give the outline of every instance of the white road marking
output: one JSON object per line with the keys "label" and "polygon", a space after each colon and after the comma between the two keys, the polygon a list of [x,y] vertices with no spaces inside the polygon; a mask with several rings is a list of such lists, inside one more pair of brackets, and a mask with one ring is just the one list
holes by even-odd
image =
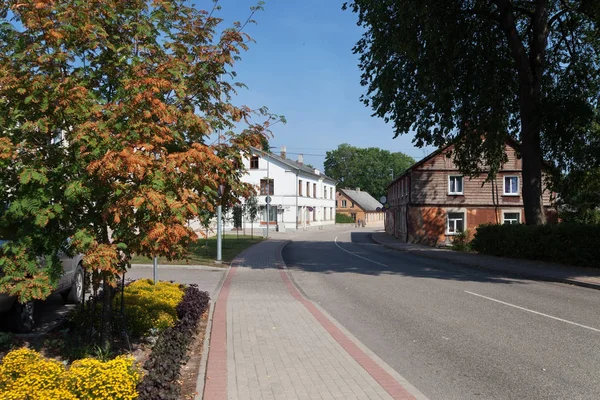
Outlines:
{"label": "white road marking", "polygon": [[335,245],[342,250],[354,256],[370,262],[384,267],[388,268],[388,266],[384,264],[380,263],[364,257],[352,252],[347,250],[340,246],[337,242],[338,237],[336,236],[334,240]]}
{"label": "white road marking", "polygon": [[492,301],[509,306],[525,311],[552,319],[574,325],[600,333],[600,329],[598,329],[567,320],[529,309],[509,303],[499,300],[482,295],[468,291],[464,291],[466,293]]}

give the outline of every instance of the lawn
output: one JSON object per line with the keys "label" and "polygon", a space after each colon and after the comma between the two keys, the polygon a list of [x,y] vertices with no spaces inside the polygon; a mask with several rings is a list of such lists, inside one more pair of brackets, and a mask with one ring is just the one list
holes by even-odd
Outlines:
{"label": "lawn", "polygon": [[[190,245],[186,259],[168,261],[168,259],[159,257],[158,262],[159,265],[219,265],[215,263],[217,252],[217,237],[212,237],[207,239],[199,239]],[[263,240],[263,237],[255,237],[239,235],[239,239],[236,235],[224,235],[222,241],[222,260],[224,264],[228,264],[241,252],[247,248]],[[132,264],[152,264],[152,259],[141,256],[134,256],[131,261]]]}

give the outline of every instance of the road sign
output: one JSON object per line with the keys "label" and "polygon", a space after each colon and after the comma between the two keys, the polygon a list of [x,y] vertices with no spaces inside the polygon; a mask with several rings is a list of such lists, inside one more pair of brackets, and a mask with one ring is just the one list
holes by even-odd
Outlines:
{"label": "road sign", "polygon": [[313,211],[313,207],[307,207],[307,209],[310,213],[311,212]]}
{"label": "road sign", "polygon": [[382,211],[382,208],[381,207],[377,207],[376,210],[378,212]]}
{"label": "road sign", "polygon": [[381,195],[380,202],[380,203],[385,204],[387,202],[387,198],[384,194],[382,197]]}
{"label": "road sign", "polygon": [[271,202],[271,198],[270,196],[266,196],[265,201],[266,204],[270,204]]}
{"label": "road sign", "polygon": [[389,203],[385,203],[384,207],[386,208],[384,209],[389,209],[390,208],[390,204]]}

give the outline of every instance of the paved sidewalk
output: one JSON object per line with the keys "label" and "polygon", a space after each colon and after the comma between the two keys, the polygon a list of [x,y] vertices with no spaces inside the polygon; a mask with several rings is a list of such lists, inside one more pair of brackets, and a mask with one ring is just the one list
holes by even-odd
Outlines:
{"label": "paved sidewalk", "polygon": [[225,281],[215,308],[213,319],[204,400],[307,399],[425,399],[420,393],[376,357],[370,357],[368,351],[326,315],[315,305],[300,294],[289,278],[281,257],[281,250],[287,242],[282,240],[268,240],[249,248],[235,260]]}
{"label": "paved sidewalk", "polygon": [[396,250],[409,252],[424,257],[451,262],[457,264],[489,270],[509,273],[529,278],[547,281],[560,282],[597,289],[600,289],[600,270],[591,268],[585,268],[538,261],[513,259],[486,255],[460,252],[446,249],[442,249],[416,244],[403,242],[384,232],[374,232],[371,237],[375,242]]}

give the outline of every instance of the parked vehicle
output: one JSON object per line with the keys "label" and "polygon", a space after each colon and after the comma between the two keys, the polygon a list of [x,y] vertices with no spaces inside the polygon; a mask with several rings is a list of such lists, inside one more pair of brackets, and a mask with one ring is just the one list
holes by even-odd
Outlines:
{"label": "parked vehicle", "polygon": [[[63,266],[63,274],[59,281],[55,292],[60,293],[65,302],[78,303],[82,302],[84,291],[84,273],[82,265],[82,261],[83,255],[79,254],[71,257],[62,252],[58,254]],[[17,296],[10,296],[4,293],[0,293],[0,314],[9,314],[12,324],[17,331],[21,333],[30,332],[34,326],[35,301],[31,301],[24,303],[17,302]],[[8,241],[0,239],[0,248]]]}

